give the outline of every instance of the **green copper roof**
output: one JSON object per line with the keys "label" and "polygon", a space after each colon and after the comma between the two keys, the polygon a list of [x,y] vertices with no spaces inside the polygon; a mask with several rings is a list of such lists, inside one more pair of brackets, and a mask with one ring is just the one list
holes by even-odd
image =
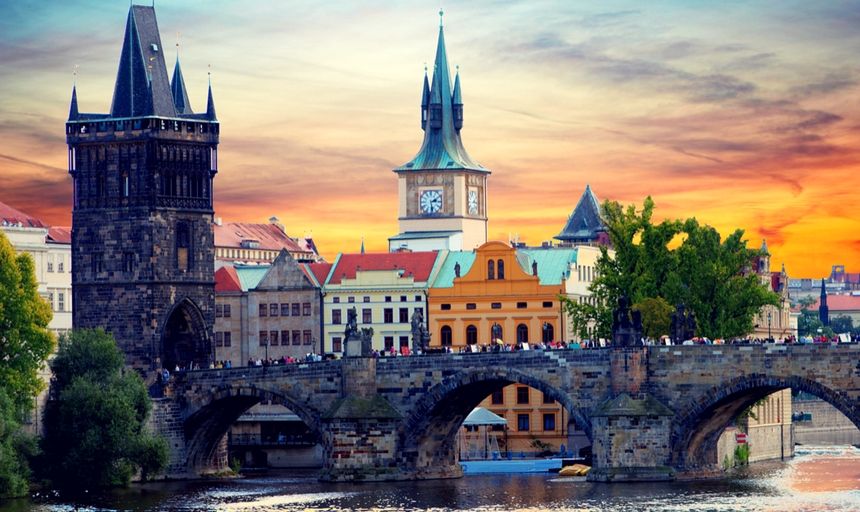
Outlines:
{"label": "green copper roof", "polygon": [[532,249],[520,249],[516,252],[525,256],[527,260],[527,266],[523,270],[530,274],[532,273],[531,263],[537,261],[538,277],[542,285],[556,285],[561,284],[563,275],[566,280],[569,275],[569,265],[577,261],[577,250],[574,248],[553,248],[541,249],[536,248]]}
{"label": "green copper roof", "polygon": [[246,266],[240,265],[236,265],[235,268],[240,284],[242,291],[247,291],[256,288],[271,266],[272,265],[250,265]]}
{"label": "green copper roof", "polygon": [[449,288],[453,287],[453,282],[456,276],[455,272],[455,268],[458,263],[460,264],[460,276],[465,276],[469,271],[474,262],[476,256],[473,251],[450,251],[444,261],[433,284],[432,288]]}
{"label": "green copper roof", "polygon": [[[423,143],[417,155],[411,161],[393,170],[398,171],[452,169],[463,169],[490,172],[470,157],[464,148],[460,135],[460,130],[455,127],[453,97],[445,44],[443,28],[440,23],[435,62],[429,97],[429,103],[425,109],[423,104],[426,100],[426,95],[422,94],[422,111],[426,111],[426,120],[422,122],[425,134]],[[462,113],[461,92],[456,90],[458,107]]]}

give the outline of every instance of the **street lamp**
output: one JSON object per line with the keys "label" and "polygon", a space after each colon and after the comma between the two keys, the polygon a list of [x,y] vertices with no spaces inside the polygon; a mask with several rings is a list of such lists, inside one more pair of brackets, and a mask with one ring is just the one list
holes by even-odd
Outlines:
{"label": "street lamp", "polygon": [[768,324],[768,338],[769,340],[772,338],[771,333],[771,324],[772,312],[770,311],[769,310],[767,314]]}

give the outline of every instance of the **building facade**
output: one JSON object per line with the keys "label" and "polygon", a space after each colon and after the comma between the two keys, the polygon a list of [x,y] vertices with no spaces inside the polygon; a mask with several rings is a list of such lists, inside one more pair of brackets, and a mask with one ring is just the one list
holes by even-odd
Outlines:
{"label": "building facade", "polygon": [[784,264],[779,272],[771,272],[770,267],[770,256],[766,241],[762,241],[759,258],[754,261],[755,270],[761,280],[762,285],[779,296],[779,304],[775,306],[765,304],[754,319],[754,330],[751,336],[755,338],[784,340],[793,336],[797,337],[797,330],[796,321],[792,323],[789,287],[789,280]]}
{"label": "building facade", "polygon": [[438,251],[418,252],[340,254],[334,262],[323,286],[324,334],[324,352],[341,355],[343,351],[344,333],[350,309],[355,308],[359,328],[373,328],[372,345],[375,350],[399,350],[403,347],[411,347],[412,317],[418,310],[427,319],[427,300],[429,285],[435,277],[442,259]]}
{"label": "building facade", "polygon": [[225,266],[216,271],[215,342],[215,361],[229,361],[234,366],[244,365],[251,361],[287,358],[302,359],[309,353],[319,353],[321,336],[321,288],[309,266],[295,261],[285,249],[271,265]]}
{"label": "building facade", "polygon": [[456,75],[452,89],[443,30],[440,20],[439,32],[432,81],[428,80],[426,69],[423,84],[420,125],[425,134],[421,149],[410,161],[395,169],[398,179],[398,217],[400,234],[389,238],[389,251],[407,250],[414,251],[445,250],[472,250],[487,241],[487,177],[491,172],[468,156],[461,139],[461,130],[463,126],[463,104],[459,73]]}
{"label": "building facade", "polygon": [[225,223],[217,216],[214,220],[215,266],[216,270],[226,264],[234,264],[247,265],[272,263],[284,249],[298,262],[309,263],[322,261],[311,238],[293,238],[288,235],[284,226],[277,217],[271,217],[268,224],[229,222]]}
{"label": "building facade", "polygon": [[102,114],[79,113],[75,87],[65,131],[68,145],[68,167],[73,183],[72,272],[74,309],[73,323],[76,328],[103,328],[114,335],[129,364],[143,370],[163,366],[206,364],[213,358],[211,339],[214,311],[213,183],[218,167],[219,128],[210,85],[206,110],[201,114],[192,112],[178,58],[170,82],[153,6],[130,6],[110,113]]}

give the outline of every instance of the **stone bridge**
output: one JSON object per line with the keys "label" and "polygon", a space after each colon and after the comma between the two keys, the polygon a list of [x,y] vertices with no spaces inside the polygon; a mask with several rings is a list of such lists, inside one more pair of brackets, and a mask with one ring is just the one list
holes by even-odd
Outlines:
{"label": "stone bridge", "polygon": [[170,389],[171,398],[158,401],[153,416],[154,427],[168,438],[172,450],[170,476],[190,476],[222,467],[226,463],[225,432],[245,410],[262,401],[285,404],[321,437],[324,449],[323,480],[393,480],[458,477],[463,473],[456,459],[455,436],[467,414],[487,396],[511,383],[528,385],[559,401],[591,440],[595,465],[588,478],[598,481],[664,480],[686,475],[698,475],[718,469],[716,442],[724,428],[747,406],[775,391],[789,387],[816,395],[836,407],[860,428],[860,345],[713,345],[705,346],[650,347],[417,356],[392,358],[356,358],[282,366],[195,371],[177,375]]}

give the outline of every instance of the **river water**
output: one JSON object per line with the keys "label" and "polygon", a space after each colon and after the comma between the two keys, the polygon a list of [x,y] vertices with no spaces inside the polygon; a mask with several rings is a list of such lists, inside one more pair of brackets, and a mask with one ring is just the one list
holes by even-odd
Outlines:
{"label": "river water", "polygon": [[0,512],[41,511],[200,511],[213,510],[242,512],[265,511],[337,511],[350,510],[383,511],[423,510],[442,511],[528,511],[551,510],[555,512],[631,511],[762,511],[785,512],[818,511],[860,511],[860,450],[850,447],[800,448],[796,457],[788,462],[760,463],[730,476],[717,480],[652,484],[592,484],[577,478],[566,478],[555,475],[482,475],[453,480],[376,484],[326,484],[317,482],[313,472],[286,472],[230,480],[162,483],[139,485],[74,501],[58,496],[47,498],[41,496],[0,504]]}

